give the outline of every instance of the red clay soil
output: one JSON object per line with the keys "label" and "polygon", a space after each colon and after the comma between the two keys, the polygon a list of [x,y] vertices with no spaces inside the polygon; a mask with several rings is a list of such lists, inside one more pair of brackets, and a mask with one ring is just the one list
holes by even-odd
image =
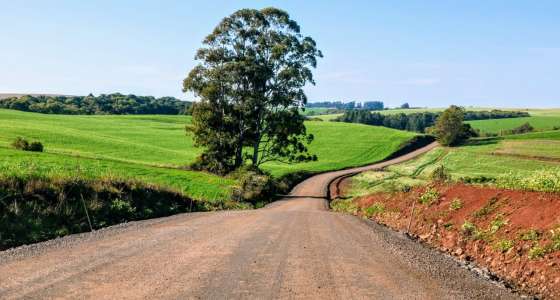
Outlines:
{"label": "red clay soil", "polygon": [[[408,192],[400,192],[391,194],[379,193],[356,199],[355,203],[361,208],[367,208],[376,203],[383,203],[385,212],[371,216],[376,221],[398,230],[406,231],[409,224],[413,203],[415,207],[414,217],[410,226],[410,234],[432,246],[456,256],[463,260],[471,261],[488,270],[516,289],[544,298],[560,299],[560,251],[548,250],[541,257],[529,259],[529,251],[536,246],[546,249],[550,249],[553,230],[560,235],[560,194],[516,191],[459,184],[449,185],[439,185],[431,186],[439,192],[439,198],[430,205],[419,204],[419,198],[429,187],[416,188]],[[480,236],[467,233],[463,228],[465,221],[471,222],[482,233]],[[490,230],[492,220],[501,219],[507,223],[494,232]],[[497,248],[497,243],[508,240],[513,242],[513,247],[507,250]],[[539,237],[530,240],[520,237],[529,230],[535,230]],[[449,207],[454,199],[456,203],[460,202],[462,207],[454,210]],[[362,215],[364,210],[359,210]]]}

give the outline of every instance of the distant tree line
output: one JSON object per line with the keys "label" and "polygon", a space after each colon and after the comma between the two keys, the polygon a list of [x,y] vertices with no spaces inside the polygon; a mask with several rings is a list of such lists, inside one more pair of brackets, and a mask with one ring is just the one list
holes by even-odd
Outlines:
{"label": "distant tree line", "polygon": [[152,96],[147,96],[125,95],[119,93],[107,94],[103,94],[96,96],[91,95],[85,96],[27,96],[7,98],[0,100],[0,108],[13,109],[23,111],[50,114],[64,114],[75,115],[82,114],[86,115],[109,114],[165,114],[170,115],[185,114],[189,114],[192,103],[172,97],[168,97],[156,98]]}
{"label": "distant tree line", "polygon": [[[335,119],[335,121],[354,123],[360,123],[369,125],[382,126],[401,130],[405,130],[419,132],[425,132],[425,129],[434,125],[437,119],[442,114],[439,112],[425,112],[406,114],[402,113],[392,114],[383,114],[366,110],[348,110],[341,116]],[[511,111],[494,110],[490,111],[467,111],[462,114],[465,121],[474,120],[510,118],[526,117],[530,116],[527,112]]]}
{"label": "distant tree line", "polygon": [[361,109],[372,110],[384,110],[384,103],[380,101],[371,101],[359,102],[353,101],[349,102],[335,101],[324,101],[322,102],[316,102],[310,103],[309,101],[306,105],[307,108],[329,108],[345,110]]}

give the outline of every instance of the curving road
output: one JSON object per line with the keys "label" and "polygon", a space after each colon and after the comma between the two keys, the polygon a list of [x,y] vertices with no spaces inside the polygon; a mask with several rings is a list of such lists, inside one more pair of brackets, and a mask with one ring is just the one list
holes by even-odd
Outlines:
{"label": "curving road", "polygon": [[124,224],[93,233],[81,234],[0,253],[0,299],[25,298],[84,298],[107,299],[134,298],[213,299],[236,298],[309,298],[332,299],[368,298],[427,299],[485,299],[515,298],[515,295],[461,267],[451,258],[423,246],[383,227],[348,215],[334,213],[328,210],[325,198],[328,183],[339,176],[381,167],[406,160],[427,151],[436,145],[431,145],[407,155],[387,162],[365,167],[316,175],[296,186],[289,197],[260,210],[184,214],[166,218]]}

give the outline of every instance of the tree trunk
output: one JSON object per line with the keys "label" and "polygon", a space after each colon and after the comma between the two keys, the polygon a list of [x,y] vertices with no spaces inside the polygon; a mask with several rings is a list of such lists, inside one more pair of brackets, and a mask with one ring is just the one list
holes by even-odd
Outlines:
{"label": "tree trunk", "polygon": [[258,166],[259,150],[260,140],[260,136],[258,135],[254,143],[253,148],[253,153],[252,162],[253,166]]}
{"label": "tree trunk", "polygon": [[235,168],[236,168],[240,167],[243,163],[243,137],[242,135],[240,139],[239,139],[236,151],[235,164]]}
{"label": "tree trunk", "polygon": [[241,120],[239,126],[239,138],[237,142],[237,147],[235,157],[235,168],[236,168],[240,167],[243,163],[243,156],[244,136],[244,124],[243,120]]}
{"label": "tree trunk", "polygon": [[259,152],[259,148],[261,140],[261,130],[262,108],[259,108],[258,110],[256,124],[256,133],[255,140],[253,146],[253,150],[252,165],[254,166],[258,166]]}

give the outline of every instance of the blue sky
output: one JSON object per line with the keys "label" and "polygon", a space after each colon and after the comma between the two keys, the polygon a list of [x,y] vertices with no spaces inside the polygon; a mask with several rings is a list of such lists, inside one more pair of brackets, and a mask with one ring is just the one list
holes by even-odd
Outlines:
{"label": "blue sky", "polygon": [[193,57],[202,40],[223,17],[240,8],[258,8],[274,6],[287,10],[302,27],[302,32],[313,37],[324,54],[315,73],[317,85],[306,89],[310,100],[381,100],[391,107],[407,101],[412,105],[437,107],[451,104],[508,107],[560,107],[560,1],[552,1],[317,1],[56,1],[18,1],[0,0],[0,92],[29,92],[75,94],[118,92],[160,96],[175,96],[185,99],[193,97],[181,93],[181,81],[195,64]]}

